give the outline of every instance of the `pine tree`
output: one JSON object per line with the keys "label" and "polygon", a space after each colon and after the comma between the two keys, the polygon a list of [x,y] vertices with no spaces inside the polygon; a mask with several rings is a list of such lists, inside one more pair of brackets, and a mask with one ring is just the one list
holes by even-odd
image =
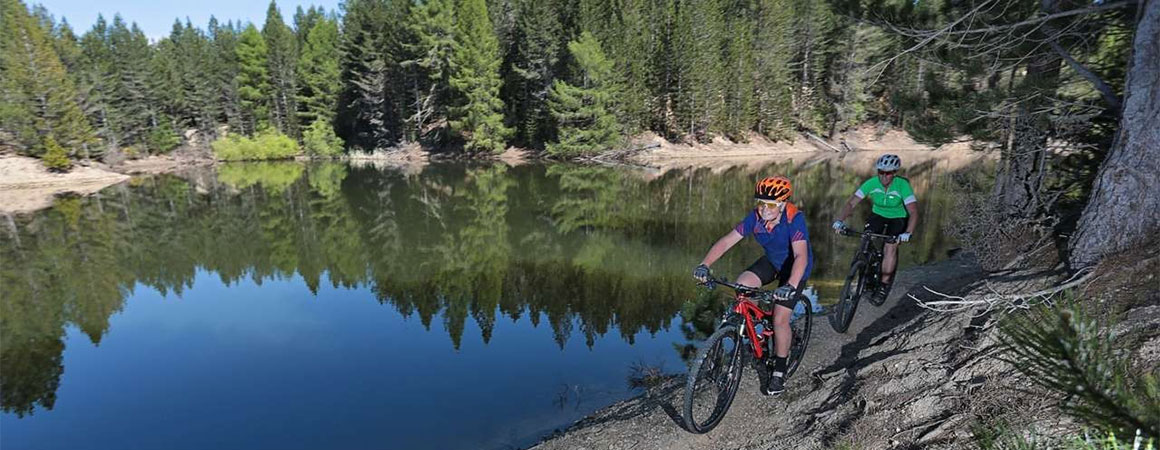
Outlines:
{"label": "pine tree", "polygon": [[84,152],[94,140],[94,135],[78,103],[76,90],[53,46],[50,32],[42,28],[20,0],[3,0],[0,4],[0,18],[3,22],[0,32],[0,124],[0,128],[15,135],[16,142],[24,153],[38,156],[44,152],[43,141],[49,138],[65,147],[69,153]]}
{"label": "pine tree", "polygon": [[804,0],[793,4],[795,26],[793,31],[795,56],[793,61],[797,67],[797,81],[794,91],[793,108],[798,126],[816,133],[828,134],[829,113],[822,81],[826,79],[827,70],[826,65],[830,52],[829,41],[834,25],[833,13],[823,0]]}
{"label": "pine tree", "polygon": [[795,126],[792,114],[793,100],[792,73],[790,68],[793,52],[790,30],[792,26],[792,3],[788,0],[760,0],[758,6],[756,32],[754,43],[755,60],[754,65],[756,121],[754,128],[757,132],[775,140],[792,139]]}
{"label": "pine tree", "polygon": [[268,50],[267,57],[269,84],[271,88],[270,110],[272,123],[283,133],[293,136],[298,136],[295,99],[296,91],[296,75],[295,64],[297,60],[296,38],[293,32],[284,22],[275,2],[272,0],[269,5],[265,24],[261,30]]}
{"label": "pine tree", "polygon": [[675,111],[679,133],[691,138],[702,141],[710,139],[716,120],[722,116],[724,106],[722,94],[724,67],[721,61],[721,47],[724,41],[724,25],[723,12],[718,0],[701,0],[678,8],[675,29],[674,56],[677,62],[677,99]]}
{"label": "pine tree", "polygon": [[458,11],[458,33],[456,37],[454,53],[450,61],[452,69],[450,83],[460,94],[461,104],[451,110],[451,125],[454,130],[462,134],[466,141],[465,150],[472,153],[487,152],[497,153],[504,150],[506,138],[510,131],[503,123],[503,102],[499,95],[501,83],[498,71],[500,63],[499,44],[492,27],[484,0],[463,0]]}
{"label": "pine tree", "polygon": [[323,20],[337,20],[327,15],[324,8],[312,6],[305,10],[301,6],[297,6],[293,20],[295,36],[296,36],[296,45],[298,49],[303,49],[309,38],[309,34],[316,24]]}
{"label": "pine tree", "polygon": [[408,60],[404,43],[412,41],[406,28],[410,2],[406,0],[354,0],[346,4],[342,42],[342,90],[336,127],[339,135],[352,145],[368,148],[382,148],[394,145],[403,135],[403,118],[409,116],[409,80],[398,62]]}
{"label": "pine tree", "polygon": [[388,84],[388,63],[385,59],[386,36],[383,27],[385,16],[385,5],[380,0],[354,0],[347,4],[344,19],[342,49],[343,58],[341,75],[343,91],[340,95],[338,122],[339,135],[349,143],[366,148],[387,147],[391,142],[391,134],[387,127],[389,121]]}
{"label": "pine tree", "polygon": [[75,77],[78,81],[81,94],[82,108],[90,118],[90,122],[94,127],[108,148],[119,148],[119,134],[115,132],[115,114],[106,98],[108,93],[116,81],[112,66],[112,52],[108,39],[108,27],[104,17],[99,15],[92,28],[81,37],[79,44],[81,51],[77,64],[77,72]]}
{"label": "pine tree", "polygon": [[149,87],[151,54],[152,50],[143,32],[134,24],[129,28],[119,16],[115,16],[112,26],[109,30],[108,40],[112,64],[111,69],[113,78],[107,85],[105,96],[110,105],[111,110],[118,116],[114,131],[117,135],[117,141],[127,146],[137,145],[147,148],[151,145],[149,137],[154,134],[160,124],[158,120],[158,111],[154,111],[155,99]]}
{"label": "pine tree", "polygon": [[669,138],[677,138],[679,126],[675,111],[680,86],[679,76],[682,63],[678,58],[675,50],[678,44],[677,34],[677,12],[675,0],[659,0],[650,9],[645,23],[650,24],[651,33],[654,37],[647,62],[650,76],[648,82],[654,103],[650,112],[651,128]]}
{"label": "pine tree", "polygon": [[254,25],[250,24],[242,31],[236,47],[239,69],[236,81],[241,102],[241,115],[243,127],[243,133],[251,135],[269,126],[269,102],[272,97],[272,90],[269,85],[266,43]]}
{"label": "pine tree", "polygon": [[843,33],[843,38],[837,41],[842,43],[836,51],[838,58],[831,77],[831,96],[834,100],[834,116],[835,126],[839,131],[859,125],[869,119],[869,108],[873,98],[870,75],[867,70],[872,63],[889,57],[883,50],[889,48],[890,41],[879,28],[863,24],[859,24],[846,28]]}
{"label": "pine tree", "polygon": [[54,172],[65,172],[72,168],[72,164],[65,149],[59,145],[51,135],[46,136],[42,145],[43,151],[42,162],[45,167]]}
{"label": "pine tree", "polygon": [[333,19],[323,18],[314,23],[313,28],[309,31],[307,40],[299,56],[298,69],[299,88],[297,98],[299,124],[311,124],[318,119],[330,125],[334,119],[340,80],[339,57],[338,52],[339,36],[338,25]]}
{"label": "pine tree", "polygon": [[[71,76],[75,75],[79,70],[78,66],[81,55],[81,49],[79,44],[79,40],[71,26],[66,20],[62,18],[61,22],[53,29],[54,47],[64,66]],[[74,76],[74,83],[77,81]]]}
{"label": "pine tree", "polygon": [[583,32],[578,40],[569,43],[568,48],[578,67],[579,83],[574,85],[556,79],[551,90],[550,108],[559,128],[559,141],[547,145],[549,153],[568,156],[592,154],[613,148],[619,142],[621,130],[617,119],[613,113],[613,63],[604,55],[599,42],[591,33]]}
{"label": "pine tree", "polygon": [[525,0],[519,4],[519,11],[513,36],[510,74],[505,87],[508,94],[504,96],[512,113],[511,118],[516,127],[517,138],[522,145],[530,147],[539,147],[552,137],[552,123],[547,104],[548,94],[555,78],[559,51],[557,44],[561,30],[552,3],[547,1]]}
{"label": "pine tree", "polygon": [[218,87],[213,77],[206,74],[206,69],[212,67],[213,48],[205,33],[188,22],[175,21],[169,36],[157,43],[153,66],[154,74],[153,84],[161,102],[165,105],[165,112],[172,120],[176,129],[196,128],[204,133],[212,134],[221,115]]}
{"label": "pine tree", "polygon": [[754,18],[756,11],[754,2],[747,0],[729,0],[726,5],[724,30],[725,42],[722,60],[725,70],[722,89],[723,99],[723,113],[718,119],[718,128],[727,136],[736,141],[746,140],[746,133],[754,128],[756,120],[756,104],[754,100],[755,80],[754,74],[755,64],[754,46],[756,29]]}
{"label": "pine tree", "polygon": [[519,0],[486,0],[485,5],[490,21],[492,27],[497,40],[501,55],[506,54],[512,43],[512,37],[515,31],[516,26],[517,4]]}
{"label": "pine tree", "polygon": [[650,81],[654,67],[650,63],[655,57],[657,41],[656,37],[657,25],[650,17],[655,13],[652,3],[647,0],[630,0],[625,2],[619,15],[620,21],[616,28],[618,36],[611,41],[601,41],[602,45],[609,50],[605,53],[614,61],[618,89],[614,94],[620,101],[616,102],[618,106],[617,115],[627,134],[633,134],[647,128],[652,121],[651,114],[656,107],[656,101]]}
{"label": "pine tree", "polygon": [[402,67],[413,72],[411,94],[413,114],[407,119],[414,131],[416,140],[426,133],[427,124],[446,117],[450,85],[449,86],[450,60],[454,45],[455,23],[454,0],[427,0],[412,8],[409,23],[414,42],[408,45],[408,51],[414,58],[403,62]]}
{"label": "pine tree", "polygon": [[241,131],[245,129],[243,125],[241,99],[238,90],[238,78],[240,67],[237,50],[240,31],[232,21],[223,26],[219,25],[216,19],[211,16],[209,26],[209,37],[212,43],[213,61],[212,74],[213,82],[216,86],[219,94],[218,101],[226,123],[232,131]]}

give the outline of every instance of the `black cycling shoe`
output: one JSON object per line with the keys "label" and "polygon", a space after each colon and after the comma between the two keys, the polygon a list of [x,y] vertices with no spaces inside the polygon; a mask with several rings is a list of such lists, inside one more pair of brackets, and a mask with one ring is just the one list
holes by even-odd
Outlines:
{"label": "black cycling shoe", "polygon": [[784,392],[785,389],[784,384],[784,375],[771,375],[767,384],[763,390],[763,394],[774,396],[778,395]]}
{"label": "black cycling shoe", "polygon": [[891,289],[891,284],[885,283],[880,283],[877,288],[870,297],[869,300],[874,306],[881,306],[887,299]]}

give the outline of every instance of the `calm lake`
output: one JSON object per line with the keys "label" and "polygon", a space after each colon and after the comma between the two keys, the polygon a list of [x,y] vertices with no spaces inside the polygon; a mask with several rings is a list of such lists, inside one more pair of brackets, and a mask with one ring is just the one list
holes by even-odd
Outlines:
{"label": "calm lake", "polygon": [[[711,331],[721,290],[709,294],[696,287],[689,273],[711,244],[750,211],[753,180],[775,172],[789,175],[795,184],[794,200],[807,215],[816,262],[812,280],[824,303],[832,303],[857,242],[829,231],[835,212],[873,168],[855,172],[834,161],[798,166],[787,162],[760,170],[672,171],[659,175],[636,170],[567,165],[435,165],[408,171],[326,164],[264,163],[222,165],[214,172],[185,176],[139,177],[86,198],[57,198],[54,208],[0,222],[0,435],[2,449],[185,449],[264,448],[501,449],[526,446],[593,411],[641,392],[630,380],[640,367],[658,367],[667,373],[683,372],[692,348]],[[955,245],[942,228],[954,215],[960,180],[987,172],[973,167],[954,174],[929,163],[905,170],[920,198],[921,222],[913,242],[902,247],[902,268],[943,258]],[[727,254],[713,269],[732,278],[761,254],[751,239]],[[865,217],[870,206],[863,204],[855,218]]]}

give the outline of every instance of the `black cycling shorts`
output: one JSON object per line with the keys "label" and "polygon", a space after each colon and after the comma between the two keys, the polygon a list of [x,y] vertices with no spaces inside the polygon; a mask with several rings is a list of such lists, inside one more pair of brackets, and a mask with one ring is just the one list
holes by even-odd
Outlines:
{"label": "black cycling shorts", "polygon": [[908,220],[908,217],[896,218],[885,218],[872,212],[865,227],[865,231],[873,233],[897,236],[905,232]]}
{"label": "black cycling shorts", "polygon": [[[763,286],[777,280],[779,286],[787,284],[791,271],[794,260],[793,256],[788,257],[779,271],[764,254],[745,270],[753,273],[758,276]],[[790,299],[776,301],[775,304],[788,308],[792,310],[797,302],[797,296],[801,290],[800,285],[793,295]]]}

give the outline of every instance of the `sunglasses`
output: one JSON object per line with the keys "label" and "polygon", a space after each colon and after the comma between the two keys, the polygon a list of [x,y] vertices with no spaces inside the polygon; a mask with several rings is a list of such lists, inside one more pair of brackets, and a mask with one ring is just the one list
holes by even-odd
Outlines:
{"label": "sunglasses", "polygon": [[892,176],[895,175],[895,172],[891,171],[890,172],[884,171],[878,171],[878,175],[888,176]]}
{"label": "sunglasses", "polygon": [[779,209],[785,205],[785,201],[759,201],[757,207],[772,210]]}

